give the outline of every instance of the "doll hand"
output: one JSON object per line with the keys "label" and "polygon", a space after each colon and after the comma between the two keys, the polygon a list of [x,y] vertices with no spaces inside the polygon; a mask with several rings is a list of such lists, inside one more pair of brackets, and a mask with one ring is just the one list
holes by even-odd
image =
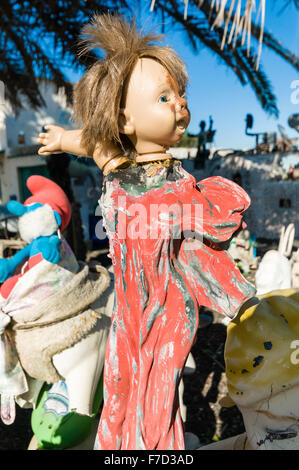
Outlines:
{"label": "doll hand", "polygon": [[2,259],[1,257],[0,262],[0,283],[2,283],[8,279],[14,272],[15,268],[14,264],[11,259]]}
{"label": "doll hand", "polygon": [[49,237],[40,237],[33,241],[30,254],[31,257],[36,254],[41,253],[43,258],[48,261],[54,264],[58,263],[60,259],[60,254],[59,249],[61,241],[57,235],[53,235]]}
{"label": "doll hand", "polygon": [[50,132],[40,133],[37,141],[38,143],[44,145],[38,151],[39,154],[45,156],[50,155],[54,153],[62,153],[61,144],[62,136],[66,130],[59,126],[52,125],[48,125],[44,127]]}

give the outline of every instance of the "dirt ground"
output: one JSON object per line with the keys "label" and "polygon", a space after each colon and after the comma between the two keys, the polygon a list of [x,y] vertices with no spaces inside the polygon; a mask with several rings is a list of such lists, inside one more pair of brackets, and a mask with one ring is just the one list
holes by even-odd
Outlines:
{"label": "dirt ground", "polygon": [[[229,408],[224,408],[218,402],[227,392],[224,361],[224,348],[226,337],[226,327],[222,322],[223,317],[216,313],[204,311],[213,316],[213,322],[207,326],[198,329],[197,338],[191,352],[196,363],[196,370],[193,375],[184,377],[184,402],[187,408],[187,417],[184,430],[194,433],[199,439],[202,445],[244,432],[242,417],[236,406]],[[31,411],[17,407],[15,422],[7,427],[0,419],[0,450],[26,450],[31,439],[32,435],[30,423]],[[258,245],[258,256],[262,256],[267,249],[276,248],[278,243],[262,241]],[[250,272],[248,277],[249,281],[254,282],[254,272]]]}
{"label": "dirt ground", "polygon": [[199,439],[201,444],[205,444],[239,434],[244,431],[242,416],[236,407],[224,408],[218,403],[227,393],[224,358],[224,348],[226,337],[226,326],[221,323],[222,318],[213,312],[213,323],[208,326],[198,330],[196,342],[191,351],[196,363],[196,370],[194,374],[189,376],[184,377],[184,402],[187,408],[187,417],[185,425],[185,430],[195,434]]}

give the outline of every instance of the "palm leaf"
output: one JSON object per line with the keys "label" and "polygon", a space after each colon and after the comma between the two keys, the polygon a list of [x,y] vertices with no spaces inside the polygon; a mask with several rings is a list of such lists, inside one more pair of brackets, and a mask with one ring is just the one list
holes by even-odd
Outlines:
{"label": "palm leaf", "polygon": [[234,45],[225,43],[223,47],[221,43],[224,33],[225,26],[215,26],[212,30],[210,26],[215,17],[215,13],[211,13],[210,9],[201,11],[204,15],[202,19],[194,15],[189,11],[187,19],[175,8],[176,4],[175,0],[156,0],[156,6],[160,9],[164,9],[166,14],[173,19],[173,24],[180,24],[188,36],[192,35],[193,40],[192,44],[195,51],[198,49],[198,45],[202,44],[207,47],[224,63],[233,71],[242,85],[250,84],[256,95],[256,96],[262,107],[268,114],[276,116],[279,114],[275,96],[270,82],[260,64],[258,70],[256,67],[257,55],[252,48],[245,47],[240,38],[237,39]]}
{"label": "palm leaf", "polygon": [[[189,3],[197,6],[198,9],[205,11],[210,10],[209,20],[212,29],[224,25],[223,36],[221,42],[221,48],[223,49],[226,43],[235,46],[239,37],[242,36],[242,44],[244,44],[247,36],[247,51],[250,50],[251,31],[254,13],[256,12],[255,25],[260,21],[260,25],[259,29],[260,33],[258,54],[256,60],[256,69],[259,66],[263,37],[265,17],[265,12],[266,0],[198,0],[188,1],[190,0],[182,0],[184,4],[184,10],[183,17],[185,21],[187,17]],[[150,10],[153,11],[156,3],[159,3],[155,0],[152,0]],[[213,21],[210,20],[213,14]]]}
{"label": "palm leaf", "polygon": [[[39,90],[39,76],[43,75],[55,82],[57,86],[64,86],[69,92],[70,86],[61,71],[64,59],[74,67],[88,67],[97,59],[92,51],[84,56],[78,56],[77,42],[82,25],[90,20],[94,13],[115,12],[131,17],[133,16],[129,0],[58,0],[48,0],[44,2],[37,0],[0,0],[0,79],[5,83],[6,93],[16,110],[22,107],[25,95],[33,108],[42,105],[42,97]],[[151,7],[155,15],[161,15],[163,28],[171,21],[175,27],[179,26],[187,35],[188,41],[194,51],[201,47],[209,48],[225,65],[233,71],[242,85],[249,83],[256,93],[264,109],[271,113],[276,113],[270,83],[260,67],[260,74],[254,73],[252,61],[255,60],[255,69],[259,59],[262,36],[263,44],[298,70],[299,58],[285,47],[272,35],[264,30],[262,18],[254,9],[264,5],[265,0],[180,0],[151,0]],[[292,2],[299,9],[299,0],[281,0],[285,8]],[[53,45],[54,53],[50,56],[45,44],[45,38]],[[258,45],[258,51],[254,52],[252,46],[253,39]],[[260,21],[253,22],[254,12]],[[261,89],[263,83],[265,87],[264,93]],[[246,61],[243,54],[247,55]]]}

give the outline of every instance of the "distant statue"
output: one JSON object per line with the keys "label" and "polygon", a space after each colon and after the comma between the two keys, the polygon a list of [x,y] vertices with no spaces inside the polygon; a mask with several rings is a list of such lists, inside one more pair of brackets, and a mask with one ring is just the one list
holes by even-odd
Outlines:
{"label": "distant statue", "polygon": [[188,136],[193,137],[198,137],[198,144],[197,153],[195,159],[195,169],[205,169],[205,161],[209,155],[209,151],[206,147],[206,143],[212,143],[216,130],[213,130],[213,120],[211,116],[209,118],[209,128],[207,131],[205,130],[206,126],[206,122],[202,120],[199,124],[200,132],[197,134],[192,134],[188,133]]}

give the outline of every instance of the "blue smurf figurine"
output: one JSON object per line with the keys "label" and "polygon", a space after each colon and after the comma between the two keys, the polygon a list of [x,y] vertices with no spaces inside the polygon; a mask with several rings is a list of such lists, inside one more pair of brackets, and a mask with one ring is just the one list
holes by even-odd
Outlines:
{"label": "blue smurf figurine", "polygon": [[[61,242],[59,234],[65,229],[69,222],[71,217],[71,206],[69,201],[63,190],[55,183],[47,178],[37,175],[31,175],[27,181],[27,186],[32,194],[23,204],[14,200],[7,202],[7,210],[20,218],[18,224],[20,236],[24,241],[28,243],[24,248],[16,253],[13,257],[5,259],[0,259],[0,283],[3,283],[0,290],[2,298],[7,298],[20,277],[43,259],[48,261],[54,264],[59,262],[60,258],[59,250]],[[20,273],[15,272],[26,261],[28,261],[24,270]]]}

